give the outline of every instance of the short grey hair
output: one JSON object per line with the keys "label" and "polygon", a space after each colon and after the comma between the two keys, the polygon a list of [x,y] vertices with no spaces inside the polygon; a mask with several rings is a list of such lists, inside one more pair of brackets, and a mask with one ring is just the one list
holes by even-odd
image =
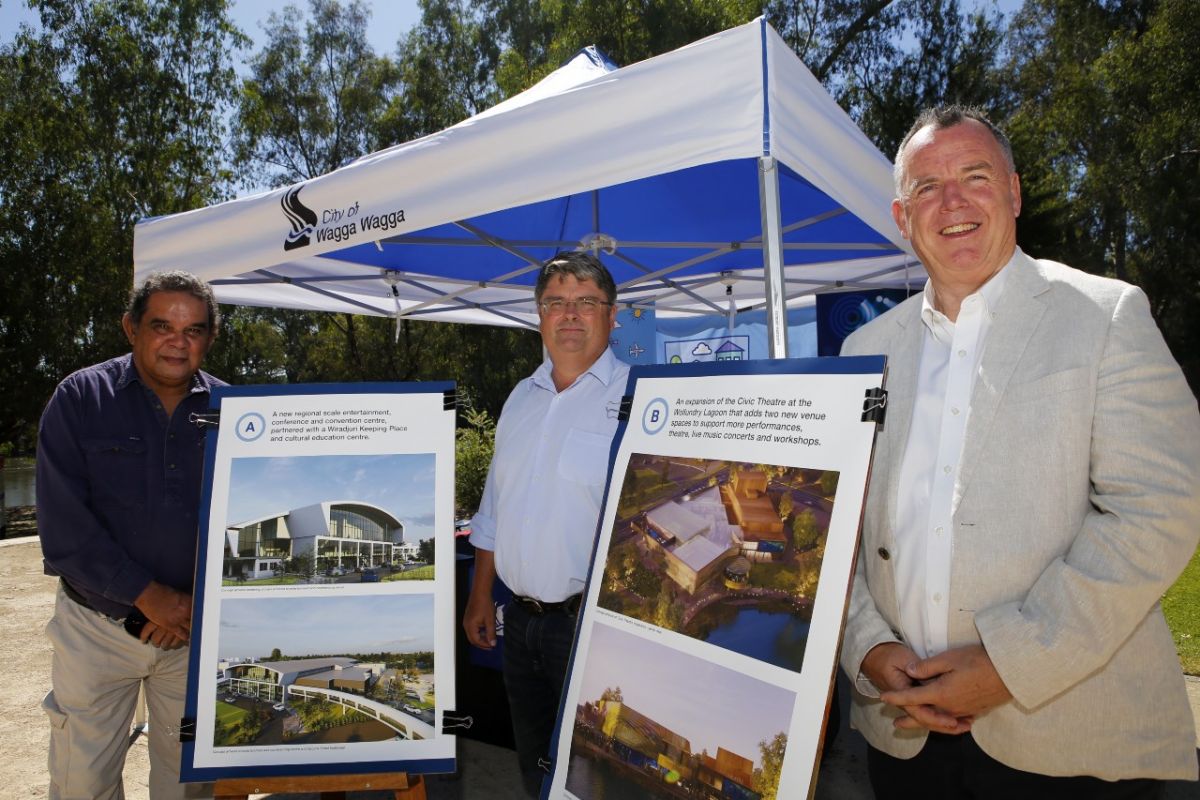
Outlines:
{"label": "short grey hair", "polygon": [[910,141],[917,133],[926,127],[932,126],[936,130],[949,128],[968,120],[974,120],[984,125],[991,133],[1003,152],[1008,169],[1010,173],[1016,172],[1011,142],[1003,131],[990,120],[982,108],[957,104],[927,108],[920,113],[904,137],[897,150],[893,168],[894,185],[897,197],[903,196],[902,185],[903,174],[902,159],[904,152]]}
{"label": "short grey hair", "polygon": [[208,313],[208,320],[211,336],[216,334],[220,324],[220,312],[214,295],[209,285],[191,273],[180,270],[151,273],[137,286],[130,293],[126,310],[135,326],[140,324],[146,310],[151,295],[160,292],[180,292],[188,294],[205,303]]}
{"label": "short grey hair", "polygon": [[609,303],[615,304],[617,299],[617,291],[615,283],[609,271],[596,256],[587,252],[569,251],[558,253],[546,261],[539,272],[535,287],[535,301],[540,303],[544,292],[551,278],[557,275],[571,275],[580,281],[591,280],[601,289]]}

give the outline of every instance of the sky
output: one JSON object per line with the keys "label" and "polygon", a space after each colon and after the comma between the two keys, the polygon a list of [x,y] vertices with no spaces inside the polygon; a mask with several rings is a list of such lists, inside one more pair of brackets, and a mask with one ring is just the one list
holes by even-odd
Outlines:
{"label": "sky", "polygon": [[[399,35],[409,30],[421,18],[417,0],[364,0],[372,12],[368,30],[368,38],[376,54],[393,54]],[[231,14],[233,21],[254,42],[248,50],[237,54],[239,74],[247,74],[244,61],[261,47],[265,39],[261,23],[265,22],[272,12],[282,12],[289,4],[300,8],[307,19],[308,13],[308,0],[296,0],[290,3],[285,0],[233,0]],[[20,23],[37,24],[38,15],[27,7],[25,0],[0,0],[0,42],[11,41]]]}
{"label": "sky", "polygon": [[278,647],[285,656],[295,658],[316,655],[383,652],[405,653],[433,651],[433,597],[429,594],[386,594],[374,592],[364,595],[238,599],[224,599],[221,606],[218,651],[220,658],[263,658]]}
{"label": "sky", "polygon": [[396,455],[362,455],[240,458],[233,460],[230,476],[230,489],[226,517],[227,524],[234,524],[326,501],[361,501],[380,507],[405,523],[404,541],[412,543],[433,537],[434,516],[435,462],[433,454],[400,454]]}
{"label": "sky", "polygon": [[596,702],[606,688],[620,687],[624,704],[687,738],[693,753],[706,749],[713,757],[721,746],[762,766],[759,743],[789,729],[796,694],[715,663],[702,660],[601,623],[592,627],[591,639],[577,702]]}

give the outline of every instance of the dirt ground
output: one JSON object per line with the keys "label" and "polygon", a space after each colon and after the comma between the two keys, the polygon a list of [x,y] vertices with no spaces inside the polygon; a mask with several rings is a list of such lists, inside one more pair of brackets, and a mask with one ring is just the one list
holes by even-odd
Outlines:
{"label": "dirt ground", "polygon": [[[22,540],[5,540],[0,551],[0,641],[6,642],[12,679],[0,685],[0,741],[4,741],[5,757],[0,766],[0,796],[12,798],[42,798],[47,796],[46,756],[49,736],[46,718],[39,704],[49,687],[51,651],[43,632],[52,612],[56,587],[55,580],[42,574],[40,551],[36,539],[26,538]],[[144,739],[130,749],[126,771],[126,795],[129,800],[148,800],[148,758]]]}

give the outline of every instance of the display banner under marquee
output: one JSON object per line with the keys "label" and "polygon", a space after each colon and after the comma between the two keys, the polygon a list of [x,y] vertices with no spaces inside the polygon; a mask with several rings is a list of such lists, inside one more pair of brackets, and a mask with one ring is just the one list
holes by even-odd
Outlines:
{"label": "display banner under marquee", "polygon": [[628,409],[614,442],[609,480],[552,754],[553,769],[541,797],[586,800],[617,797],[662,798],[721,797],[748,800],[812,797],[847,605],[877,420],[881,418],[884,357],[869,357],[696,363],[631,369]]}
{"label": "display banner under marquee", "polygon": [[455,765],[455,738],[442,732],[443,715],[454,708],[454,386],[453,382],[225,387],[213,391],[215,435],[208,438],[186,709],[183,727],[183,781],[209,781],[226,777],[301,776],[372,772],[451,772]]}

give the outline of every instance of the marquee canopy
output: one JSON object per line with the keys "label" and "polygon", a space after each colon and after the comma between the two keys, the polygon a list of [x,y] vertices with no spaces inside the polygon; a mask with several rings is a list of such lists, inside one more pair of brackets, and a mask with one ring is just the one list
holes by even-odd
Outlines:
{"label": "marquee canopy", "polygon": [[620,70],[589,49],[529,90],[446,130],[363,157],[328,174],[278,190],[139,223],[134,231],[135,280],[161,269],[188,269],[213,284],[220,302],[507,325],[537,325],[532,293],[538,263],[561,249],[586,248],[598,253],[617,279],[621,306],[653,308],[659,315],[725,314],[730,306],[768,309],[772,355],[785,355],[784,310],[817,293],[843,288],[920,287],[926,275],[890,219],[891,166],[765,21],[760,19]]}

